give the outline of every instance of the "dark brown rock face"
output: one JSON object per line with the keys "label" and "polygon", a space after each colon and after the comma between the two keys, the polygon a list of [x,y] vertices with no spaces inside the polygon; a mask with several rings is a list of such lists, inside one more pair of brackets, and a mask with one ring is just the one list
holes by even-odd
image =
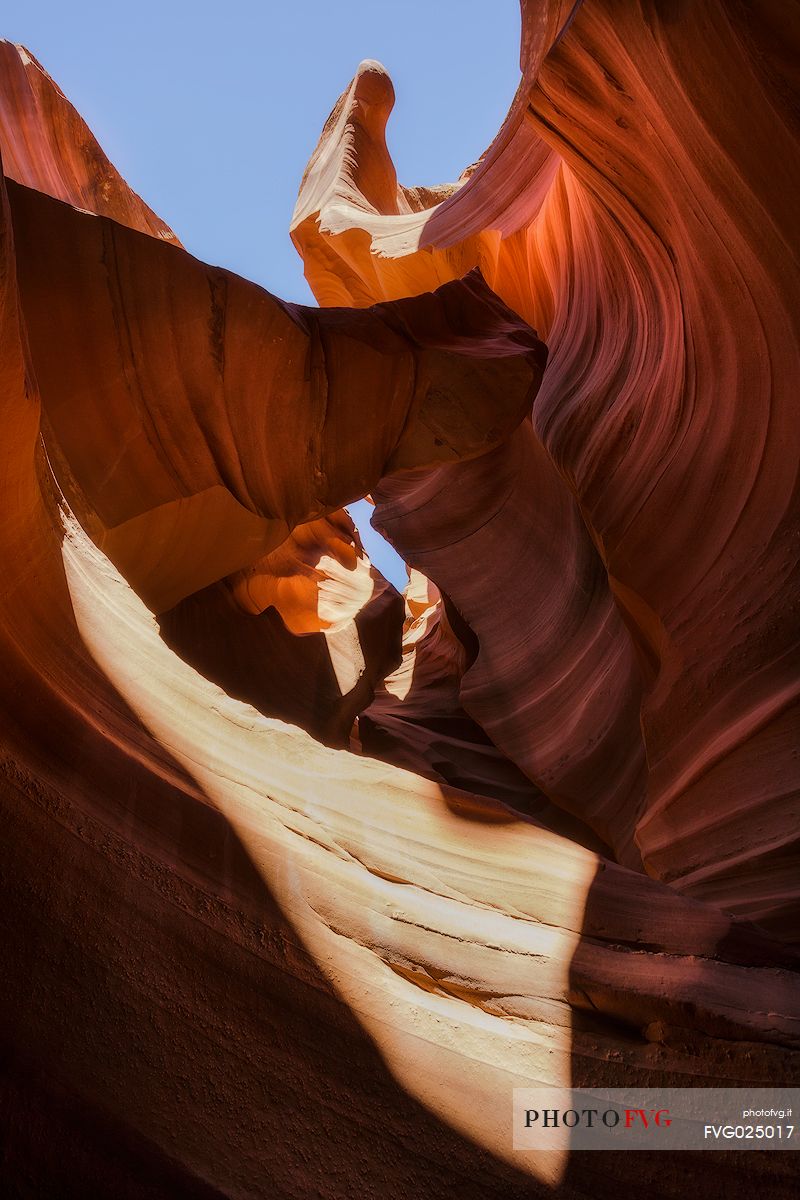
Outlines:
{"label": "dark brown rock face", "polygon": [[[197,261],[117,173],[77,113],[30,53],[0,42],[0,657],[0,806],[4,834],[0,883],[2,1192],[12,1196],[148,1198],[565,1197],[795,1196],[792,1154],[540,1155],[512,1147],[511,1090],[529,1085],[760,1086],[797,1083],[800,1039],[797,943],[798,365],[796,17],[787,5],[523,0],[522,85],[495,143],[454,188],[399,186],[383,135],[395,95],[381,64],[365,62],[335,108],[303,179],[291,231],[321,308],[290,305],[234,274]],[[411,567],[403,597],[371,565],[344,505],[370,494],[378,526]]]}

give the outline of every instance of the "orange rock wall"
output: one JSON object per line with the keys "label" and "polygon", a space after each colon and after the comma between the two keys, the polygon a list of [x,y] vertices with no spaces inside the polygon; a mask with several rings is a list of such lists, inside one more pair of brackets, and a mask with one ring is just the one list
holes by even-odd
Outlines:
{"label": "orange rock wall", "polygon": [[[10,1194],[140,1197],[560,1197],[796,1195],[791,1154],[623,1155],[527,1154],[513,1149],[508,1118],[510,1090],[525,1085],[770,1085],[797,1082],[800,1011],[796,950],[793,774],[797,548],[793,203],[797,152],[791,104],[792,14],[780,5],[523,4],[522,86],[495,144],[456,189],[399,188],[382,136],[392,91],[384,69],[368,63],[336,108],[302,186],[293,234],[323,305],[302,310],[190,257],[115,172],[73,109],[27,51],[0,47],[0,549],[0,805],[4,834],[0,895],[3,1162]],[[417,571],[403,602],[368,562],[341,505],[372,490],[380,524]]]}
{"label": "orange rock wall", "polygon": [[[597,800],[579,779],[591,823],[629,862],[628,829],[649,873],[794,938],[797,926],[796,794],[797,596],[797,286],[794,202],[799,179],[791,54],[798,33],[793,15],[772,4],[755,13],[741,6],[708,2],[694,5],[523,3],[522,82],[508,119],[476,170],[438,204],[412,207],[407,188],[392,192],[383,131],[394,96],[382,68],[366,63],[322,137],[301,191],[292,232],[320,301],[361,303],[424,290],[477,264],[498,293],[537,328],[551,350],[547,373],[531,414],[535,445],[550,466],[520,471],[521,507],[540,514],[544,487],[553,506],[560,486],[543,478],[554,467],[574,507],[567,523],[548,522],[560,552],[591,561],[582,536],[595,548],[626,635],[610,634],[603,599],[583,629],[570,591],[575,571],[554,565],[563,582],[530,587],[547,556],[532,548],[530,567],[490,591],[501,609],[490,633],[480,611],[489,552],[467,556],[471,573],[426,532],[440,521],[455,546],[486,508],[490,479],[473,511],[468,494],[489,463],[466,468],[459,521],[445,479],[427,483],[424,533],[417,482],[405,505],[399,484],[387,484],[376,518],[400,550],[441,585],[470,622],[481,623],[481,653],[463,682],[464,704],[546,792],[571,807],[574,794],[552,770],[599,738],[610,778],[592,762]],[[536,645],[537,630],[556,638],[572,721],[559,709],[558,696],[539,697],[548,653]],[[632,651],[637,657],[646,781],[636,786],[632,683],[623,662]],[[529,645],[528,682],[512,677],[524,642]],[[578,581],[579,595],[596,590],[594,563]],[[517,637],[513,653],[498,629],[505,614]],[[510,546],[521,522],[515,512],[501,537]],[[596,629],[604,624],[610,647],[597,656]],[[609,710],[605,723],[590,706],[592,694]],[[377,162],[385,172],[384,193],[374,182]]]}

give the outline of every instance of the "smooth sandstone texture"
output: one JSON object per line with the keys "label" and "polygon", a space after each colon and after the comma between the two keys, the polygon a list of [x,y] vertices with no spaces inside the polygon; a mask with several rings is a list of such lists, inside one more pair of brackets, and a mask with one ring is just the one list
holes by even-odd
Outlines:
{"label": "smooth sandstone texture", "polygon": [[[341,289],[320,298],[370,311],[298,309],[163,242],[121,180],[114,212],[86,202],[79,121],[28,54],[4,47],[3,130],[25,128],[30,166],[0,193],[0,494],[2,703],[2,985],[4,1157],[12,1192],[136,1197],[675,1196],[795,1195],[797,1177],[788,1155],[602,1156],[514,1152],[510,1128],[510,1089],[533,1084],[771,1084],[797,1081],[800,997],[794,952],[728,910],[752,913],[792,939],[790,829],[775,797],[785,785],[788,729],[775,722],[757,754],[743,725],[716,726],[737,747],[681,794],[696,800],[692,829],[664,807],[670,864],[701,855],[712,864],[707,902],[641,872],[659,869],[644,835],[665,770],[690,762],[705,728],[673,688],[691,688],[704,712],[721,683],[776,686],[775,649],[793,593],[772,580],[768,544],[738,577],[737,642],[719,591],[700,660],[686,597],[701,603],[714,562],[742,546],[744,515],[729,512],[730,538],[715,546],[723,511],[708,501],[699,520],[692,490],[711,492],[705,463],[739,435],[742,362],[768,337],[779,400],[791,349],[778,301],[699,381],[703,290],[687,233],[663,279],[645,202],[654,188],[675,221],[686,179],[647,179],[669,154],[697,158],[714,178],[745,152],[760,121],[776,135],[784,93],[780,52],[790,35],[707,4],[668,13],[590,2],[523,6],[523,87],[494,147],[459,189],[397,191],[381,139],[387,76],[371,65],[356,82],[356,123],[340,105],[305,183],[308,274],[322,261]],[[401,658],[402,602],[369,565],[340,505],[372,490],[379,523],[446,595],[412,572]],[[784,197],[772,197],[774,173],[758,183],[770,228],[752,232],[753,273],[737,276],[753,300],[789,285],[788,268],[770,255]],[[732,481],[719,465],[719,500],[750,478],[761,547],[781,491],[777,461],[753,457],[752,428]],[[605,126],[623,102],[609,75],[653,123],[615,187],[596,184],[614,162]],[[478,264],[502,297],[546,334],[551,356],[538,396],[541,344],[476,278],[406,302]],[[684,480],[663,524],[644,525],[653,492],[674,461]],[[371,253],[381,219],[428,246],[409,254]],[[574,146],[532,110],[550,88],[569,109]],[[344,187],[353,231],[327,232],[324,197]],[[76,190],[54,197],[33,168],[63,158]],[[666,319],[678,301],[685,359],[667,394],[671,359]],[[742,316],[728,274],[708,315]],[[697,178],[679,231],[709,220]],[[747,69],[734,86],[721,69],[733,40]],[[645,610],[640,578],[662,587],[665,607]],[[656,428],[629,427],[623,455],[617,422],[633,410]],[[738,820],[749,831],[735,871],[729,853]],[[25,79],[49,100],[24,116]],[[683,414],[680,439],[665,445],[673,413]],[[792,425],[775,430],[788,456]],[[744,660],[760,648],[760,679]]]}
{"label": "smooth sandstone texture", "polygon": [[[798,591],[798,286],[795,199],[799,182],[793,53],[800,39],[796,12],[775,4],[751,8],[708,1],[693,5],[523,3],[522,82],[507,120],[482,162],[454,188],[425,197],[397,185],[383,136],[394,93],[383,67],[367,62],[341,98],[308,167],[292,230],[320,303],[360,303],[421,292],[478,265],[497,292],[540,331],[550,350],[547,374],[532,411],[533,448],[513,452],[546,458],[552,472],[503,465],[518,482],[519,508],[495,515],[493,541],[532,555],[525,571],[475,539],[479,513],[506,503],[485,462],[417,480],[407,493],[396,480],[376,492],[376,521],[404,556],[443,588],[478,636],[481,652],[462,683],[463,705],[549,796],[583,815],[626,862],[636,865],[629,837],[649,873],[795,941],[798,927],[797,787]],[[544,518],[559,562],[548,577],[549,553],[518,534],[521,522],[536,523],[544,503],[567,514]],[[498,609],[487,622],[489,561]]]}
{"label": "smooth sandstone texture", "polygon": [[[480,454],[500,442],[527,413],[544,364],[544,349],[523,323],[502,306],[478,277],[448,285],[434,296],[382,305],[368,312],[306,309],[285,304],[252,284],[141,234],[9,183],[19,278],[30,345],[50,429],[103,548],[157,613],[202,587],[247,566],[280,544],[294,526],[357,498],[390,471]],[[306,455],[305,471],[292,471],[292,451]]]}
{"label": "smooth sandstone texture", "polygon": [[4,174],[7,178],[86,211],[111,218],[118,223],[179,246],[176,236],[127,184],[107,158],[89,128],[34,56],[23,47],[0,40],[0,144],[2,148]]}

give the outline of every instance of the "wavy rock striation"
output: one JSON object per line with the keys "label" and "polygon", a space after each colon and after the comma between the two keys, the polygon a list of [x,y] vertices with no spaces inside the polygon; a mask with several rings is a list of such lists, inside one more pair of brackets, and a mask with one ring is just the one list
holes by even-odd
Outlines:
{"label": "wavy rock striation", "polygon": [[[7,566],[0,594],[4,968],[0,990],[4,1163],[12,1194],[142,1197],[556,1196],[683,1195],[700,1180],[708,1195],[796,1194],[790,1154],[601,1156],[515,1151],[510,1134],[510,1089],[534,1084],[748,1086],[797,1081],[800,1022],[792,820],[796,435],[790,384],[796,353],[792,213],[797,157],[786,49],[794,33],[780,7],[587,3],[523,4],[523,81],[506,123],[482,162],[453,189],[400,189],[383,139],[392,86],[378,64],[365,64],[331,116],[302,186],[293,232],[323,309],[300,308],[189,256],[118,175],[54,83],[26,51],[3,44],[0,58],[0,547]],[[371,491],[381,526],[413,567],[404,602],[371,565],[342,506]]]}
{"label": "wavy rock striation", "polygon": [[[292,231],[320,303],[361,303],[423,291],[478,265],[497,292],[538,328],[551,350],[546,378],[533,406],[532,428],[496,452],[504,482],[496,485],[488,461],[378,490],[376,521],[404,555],[443,588],[479,638],[480,652],[462,685],[462,703],[505,751],[553,800],[581,813],[631,866],[634,845],[650,874],[793,939],[797,936],[797,459],[797,252],[793,203],[798,184],[797,132],[788,46],[797,44],[797,21],[770,5],[759,14],[711,2],[666,11],[647,5],[523,3],[522,81],[508,119],[482,162],[454,188],[427,196],[397,186],[383,135],[394,95],[383,67],[365,62],[328,122],[301,189]],[[509,572],[492,596],[502,610],[490,616],[482,572],[488,560]],[[479,543],[484,515],[494,509],[491,538]],[[502,539],[509,552],[490,557],[489,542]]]}

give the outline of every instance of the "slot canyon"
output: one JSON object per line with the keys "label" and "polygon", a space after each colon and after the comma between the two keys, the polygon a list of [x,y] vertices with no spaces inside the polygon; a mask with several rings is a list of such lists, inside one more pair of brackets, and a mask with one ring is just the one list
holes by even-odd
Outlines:
{"label": "slot canyon", "polygon": [[[521,83],[495,141],[453,185],[402,186],[385,143],[395,88],[381,63],[365,60],[336,103],[305,171],[289,231],[319,307],[289,303],[230,271],[199,261],[121,176],[32,49],[0,42],[0,409],[2,936],[0,1140],[4,1196],[130,1200],[646,1198],[796,1196],[800,1178],[792,1152],[590,1153],[515,1149],[510,1130],[514,1087],[796,1087],[800,1081],[799,386],[800,7],[775,0],[521,0]],[[379,530],[408,567],[403,594],[371,563],[346,507],[366,497]]]}

